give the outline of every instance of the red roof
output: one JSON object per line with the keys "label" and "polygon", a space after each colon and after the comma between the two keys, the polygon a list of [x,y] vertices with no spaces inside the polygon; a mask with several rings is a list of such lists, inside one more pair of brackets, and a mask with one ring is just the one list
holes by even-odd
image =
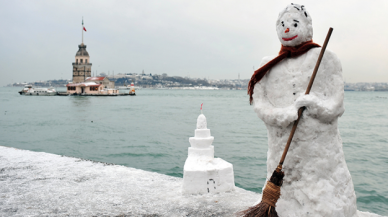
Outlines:
{"label": "red roof", "polygon": [[85,80],[90,81],[98,81],[96,80],[100,81],[105,79],[105,77],[90,77]]}

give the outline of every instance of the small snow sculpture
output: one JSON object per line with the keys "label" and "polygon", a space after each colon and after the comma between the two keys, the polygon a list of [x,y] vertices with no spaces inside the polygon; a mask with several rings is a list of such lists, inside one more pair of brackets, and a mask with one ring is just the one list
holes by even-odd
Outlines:
{"label": "small snow sculpture", "polygon": [[[268,135],[267,177],[269,179],[276,168],[281,157],[292,127],[292,123],[297,119],[297,110],[301,107],[306,107],[295,133],[283,167],[285,175],[281,191],[281,195],[276,204],[276,209],[279,216],[289,217],[294,216],[302,217],[309,216],[319,217],[336,216],[353,217],[357,216],[356,197],[351,176],[346,164],[342,147],[342,141],[338,129],[338,118],[344,113],[344,92],[341,63],[333,52],[326,50],[309,96],[304,94],[320,52],[321,48],[315,47],[293,57],[289,56],[270,68],[262,77],[254,81],[253,97],[254,109],[260,119],[266,124]],[[280,12],[276,25],[277,33],[283,49],[297,50],[310,42],[313,34],[311,17],[303,5],[291,4]],[[262,66],[273,60],[276,56],[263,57]]]}
{"label": "small snow sculpture", "polygon": [[219,158],[214,158],[214,146],[211,145],[215,138],[210,133],[210,129],[207,129],[207,123],[206,118],[202,113],[197,120],[197,128],[195,131],[195,137],[190,137],[189,141],[191,145],[188,149],[188,157],[184,165],[183,188],[183,194],[200,194],[233,191],[235,187],[234,180],[233,165]]}
{"label": "small snow sculpture", "polygon": [[206,117],[203,114],[199,115],[199,116],[197,120],[197,129],[205,129],[209,131],[210,133],[210,131],[211,130],[207,129],[207,124]]}

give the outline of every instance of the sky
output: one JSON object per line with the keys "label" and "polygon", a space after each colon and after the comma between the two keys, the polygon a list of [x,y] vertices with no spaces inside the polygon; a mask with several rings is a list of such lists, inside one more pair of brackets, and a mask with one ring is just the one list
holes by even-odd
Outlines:
{"label": "sky", "polygon": [[[62,1],[40,0],[0,0],[0,87],[15,82],[30,82],[44,80],[72,78],[72,63],[82,39],[82,16],[87,30],[84,34],[84,42],[87,46],[92,66],[92,73],[97,74],[104,72],[108,74],[129,73],[144,73],[159,74],[166,73],[170,76],[215,79],[237,79],[239,73],[241,79],[249,79],[260,64],[263,56],[276,55],[280,49],[280,43],[277,37],[275,24],[279,13],[291,1],[229,0],[162,0],[113,1],[70,0]],[[351,83],[358,82],[388,82],[388,63],[385,52],[388,47],[388,0],[365,1],[357,0],[348,1],[328,0],[322,1],[306,0],[292,3],[303,4],[312,16],[315,42],[322,45],[330,26],[334,30],[327,49],[337,54],[342,64],[344,80]]]}

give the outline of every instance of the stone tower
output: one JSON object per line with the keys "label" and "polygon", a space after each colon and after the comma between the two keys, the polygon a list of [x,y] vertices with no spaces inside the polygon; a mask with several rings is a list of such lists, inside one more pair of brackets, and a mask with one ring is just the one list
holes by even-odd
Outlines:
{"label": "stone tower", "polygon": [[85,81],[87,77],[91,77],[91,68],[92,64],[90,62],[90,58],[88,52],[86,51],[86,47],[87,46],[82,43],[78,46],[79,48],[75,56],[75,62],[72,63],[73,67],[73,83],[78,83],[83,82]]}

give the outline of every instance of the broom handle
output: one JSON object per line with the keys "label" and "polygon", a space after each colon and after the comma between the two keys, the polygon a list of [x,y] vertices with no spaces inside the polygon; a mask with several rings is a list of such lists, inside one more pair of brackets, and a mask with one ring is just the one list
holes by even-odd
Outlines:
{"label": "broom handle", "polygon": [[[310,80],[309,84],[305,93],[306,95],[309,94],[315,78],[322,59],[327,46],[329,40],[333,30],[333,28],[330,28],[328,32],[324,43],[319,56],[312,75]],[[298,111],[298,118],[294,123],[289,137],[282,156],[278,166],[278,169],[282,170],[281,169],[283,164],[289,148],[295,132],[299,121],[305,108],[306,107],[300,107]]]}

